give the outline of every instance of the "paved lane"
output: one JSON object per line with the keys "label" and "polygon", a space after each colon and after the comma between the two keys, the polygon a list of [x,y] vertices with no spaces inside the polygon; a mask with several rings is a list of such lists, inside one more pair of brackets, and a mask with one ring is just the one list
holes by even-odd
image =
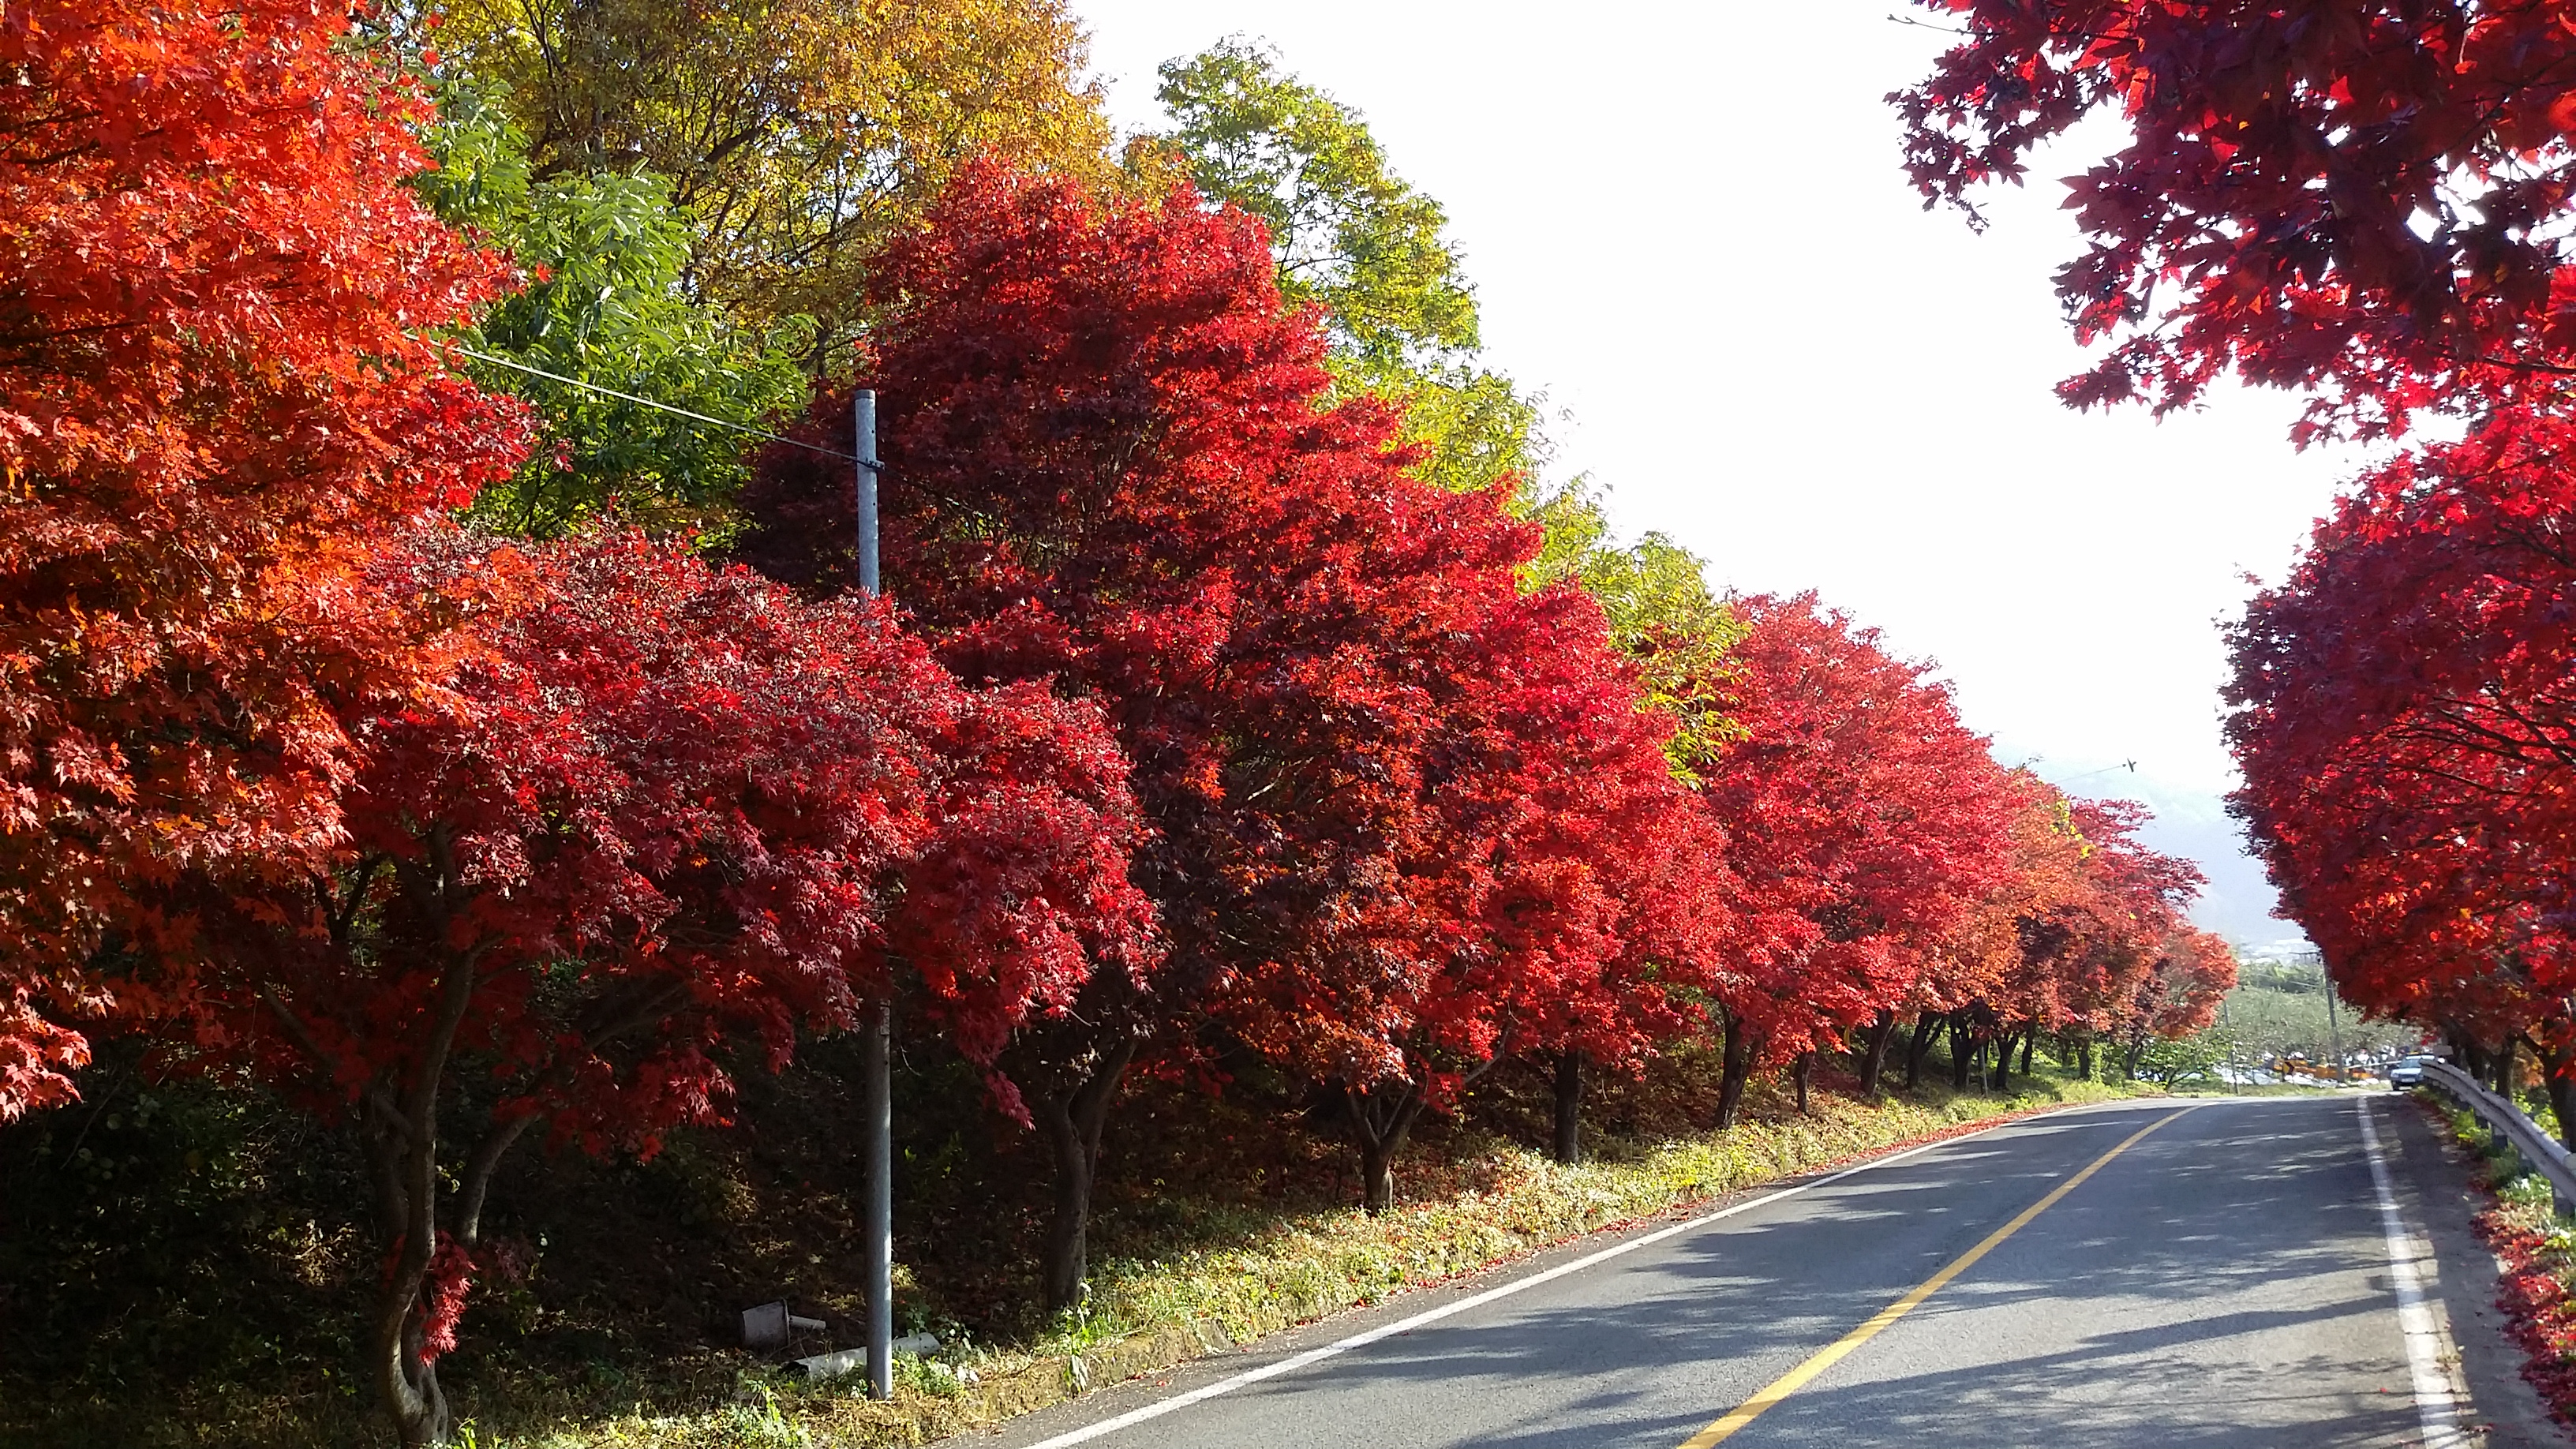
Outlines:
{"label": "paved lane", "polygon": [[[1087,1440],[1110,1449],[1288,1449],[1310,1446],[1674,1449],[1919,1286],[2143,1127],[2162,1122],[1911,1310],[1724,1440],[1729,1447],[2065,1443],[2174,1446],[2390,1446],[2422,1442],[2382,1222],[2351,1099],[2277,1099],[2200,1105],[2130,1104],[2038,1118],[1872,1168],[1457,1314]],[[1052,1444],[1148,1399],[1133,1388],[1053,1411],[1003,1432],[1004,1445]],[[1261,1352],[1185,1373],[1176,1390],[1209,1385],[1263,1359]],[[1398,1319],[1437,1300],[1423,1294],[1380,1315]]]}
{"label": "paved lane", "polygon": [[2374,1190],[2350,1102],[2291,1099],[2201,1107],[2141,1142],[1906,1319],[1728,1442],[1731,1449],[1879,1442],[1992,1442],[1993,1427],[2046,1428],[2056,1442],[2205,1449],[2412,1444],[2421,1438]]}

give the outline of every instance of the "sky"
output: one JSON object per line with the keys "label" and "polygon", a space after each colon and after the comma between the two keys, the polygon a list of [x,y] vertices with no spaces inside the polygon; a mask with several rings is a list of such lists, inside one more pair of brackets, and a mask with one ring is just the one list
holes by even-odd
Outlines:
{"label": "sky", "polygon": [[2199,861],[2212,878],[2199,920],[2245,945],[2296,941],[2219,802],[2234,780],[2219,727],[2223,620],[2239,613],[2256,577],[2277,581],[2359,455],[2289,447],[2295,397],[2230,390],[2191,415],[2068,412],[2050,389],[2086,361],[2063,324],[2050,277],[2079,248],[2058,181],[2117,143],[2108,129],[2074,136],[2033,169],[2030,187],[1991,194],[1983,234],[1950,209],[1926,212],[1900,172],[1896,117],[1882,98],[1924,73],[1946,36],[1890,17],[1902,0],[1636,4],[1602,0],[1577,8],[1423,0],[1072,0],[1121,129],[1156,125],[1155,66],[1234,34],[1272,44],[1286,69],[1360,111],[1400,174],[1445,207],[1482,309],[1488,363],[1547,396],[1557,475],[1590,474],[1623,534],[1661,531],[1708,560],[1713,584],[1749,592],[1813,591],[1953,682],[1963,715],[2007,764],[2025,763],[2079,793],[2141,799],[2159,813],[2150,841]]}

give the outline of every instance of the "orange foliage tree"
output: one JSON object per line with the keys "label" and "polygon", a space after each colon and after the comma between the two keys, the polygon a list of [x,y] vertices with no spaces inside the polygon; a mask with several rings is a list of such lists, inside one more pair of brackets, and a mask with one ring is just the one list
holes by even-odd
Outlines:
{"label": "orange foliage tree", "polygon": [[413,688],[416,659],[382,653],[360,561],[387,522],[461,498],[513,468],[523,449],[514,417],[447,373],[421,333],[462,319],[505,280],[505,268],[431,220],[400,183],[423,165],[408,128],[420,106],[347,45],[348,9],[311,0],[248,0],[219,7],[123,0],[34,0],[0,17],[0,231],[11,251],[0,280],[0,948],[0,1121],[65,1097],[87,1047],[76,1022],[109,1006],[92,969],[100,956],[185,950],[190,919],[136,907],[136,887],[184,872],[291,868],[336,840],[347,749],[335,702]]}

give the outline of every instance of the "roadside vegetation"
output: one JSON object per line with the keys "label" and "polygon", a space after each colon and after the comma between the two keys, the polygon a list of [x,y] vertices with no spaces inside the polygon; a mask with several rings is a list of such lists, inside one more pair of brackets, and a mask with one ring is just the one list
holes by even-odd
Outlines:
{"label": "roadside vegetation", "polygon": [[[2487,1202],[2476,1218],[2477,1230],[2497,1256],[2501,1271],[2497,1304],[2506,1313],[2508,1332],[2526,1356],[2524,1374],[2560,1423],[2576,1428],[2576,1221],[2558,1215],[2547,1180],[2525,1171],[2515,1151],[2468,1112],[2434,1104],[2455,1137],[2470,1151],[2477,1171],[2473,1187]],[[2545,1102],[2526,1102],[2525,1107],[2547,1131],[2557,1127]]]}

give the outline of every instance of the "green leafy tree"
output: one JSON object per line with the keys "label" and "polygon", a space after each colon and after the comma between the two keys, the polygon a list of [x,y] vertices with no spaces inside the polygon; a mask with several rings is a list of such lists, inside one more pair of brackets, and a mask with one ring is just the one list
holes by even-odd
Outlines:
{"label": "green leafy tree", "polygon": [[2369,1057],[2390,1054],[2418,1042],[2424,1034],[2420,1027],[2392,1021],[2372,1020],[2347,1004],[2330,1017],[2325,994],[2325,975],[2320,966],[2254,960],[2246,964],[2236,989],[2225,998],[2222,1020],[2240,1046],[2247,1062],[2298,1055],[2313,1061],[2329,1060],[2337,1049]]}
{"label": "green leafy tree", "polygon": [[1613,642],[1636,666],[1649,705],[1672,715],[1679,725],[1665,749],[1678,776],[1695,780],[1743,731],[1725,709],[1726,687],[1740,669],[1731,654],[1748,629],[1707,586],[1704,561],[1661,533],[1650,533],[1625,548],[1613,543],[1600,492],[1579,479],[1530,500],[1529,514],[1546,528],[1542,553],[1523,570],[1523,586],[1533,590],[1570,579],[1599,601],[1609,621]]}
{"label": "green leafy tree", "polygon": [[497,93],[526,138],[538,176],[650,173],[664,178],[689,219],[685,272],[691,291],[753,327],[802,316],[817,322],[802,362],[813,372],[845,370],[864,317],[861,286],[885,241],[911,229],[962,164],[981,155],[1021,169],[1105,180],[1115,175],[1112,132],[1090,80],[1082,30],[1063,0],[444,0],[434,39],[447,72],[507,88]]}
{"label": "green leafy tree", "polygon": [[1159,98],[1175,121],[1167,140],[1186,157],[1201,190],[1261,218],[1269,229],[1285,301],[1325,303],[1335,342],[1346,354],[1373,362],[1413,365],[1471,354],[1479,347],[1477,305],[1458,258],[1441,234],[1447,222],[1443,208],[1392,173],[1382,149],[1357,112],[1276,69],[1276,57],[1239,40],[1228,40],[1197,56],[1162,65]]}
{"label": "green leafy tree", "polygon": [[[657,175],[605,173],[534,177],[525,140],[492,88],[452,82],[441,95],[441,119],[427,140],[440,166],[417,179],[420,193],[445,220],[510,250],[528,277],[525,288],[494,305],[458,338],[463,347],[507,362],[465,358],[464,367],[486,390],[516,392],[546,420],[546,441],[508,483],[482,493],[472,511],[490,526],[532,536],[556,536],[610,507],[655,532],[724,533],[732,496],[747,473],[747,440],[740,431],[633,401],[641,397],[742,427],[799,414],[807,401],[807,379],[798,359],[810,346],[813,326],[800,316],[755,331],[683,290],[692,223]],[[630,396],[618,397],[557,380],[564,377]]]}
{"label": "green leafy tree", "polygon": [[1417,475],[1455,492],[1531,476],[1543,458],[1540,406],[1504,376],[1476,364],[1481,342],[1476,301],[1457,252],[1443,235],[1447,217],[1439,204],[1397,176],[1358,112],[1280,70],[1274,53],[1230,39],[1197,56],[1162,65],[1159,98],[1173,120],[1169,132],[1140,138],[1130,151],[1130,170],[1145,178],[1172,167],[1210,198],[1237,206],[1268,224],[1284,299],[1327,309],[1335,376],[1344,392],[1375,394],[1405,409],[1404,439],[1426,450]]}
{"label": "green leafy tree", "polygon": [[2233,1036],[2225,1027],[2212,1027],[2200,1032],[2177,1038],[2154,1037],[2146,1041],[2138,1054],[2137,1077],[2169,1088],[2196,1085],[2222,1086],[2225,1080],[2220,1070],[2237,1048]]}

